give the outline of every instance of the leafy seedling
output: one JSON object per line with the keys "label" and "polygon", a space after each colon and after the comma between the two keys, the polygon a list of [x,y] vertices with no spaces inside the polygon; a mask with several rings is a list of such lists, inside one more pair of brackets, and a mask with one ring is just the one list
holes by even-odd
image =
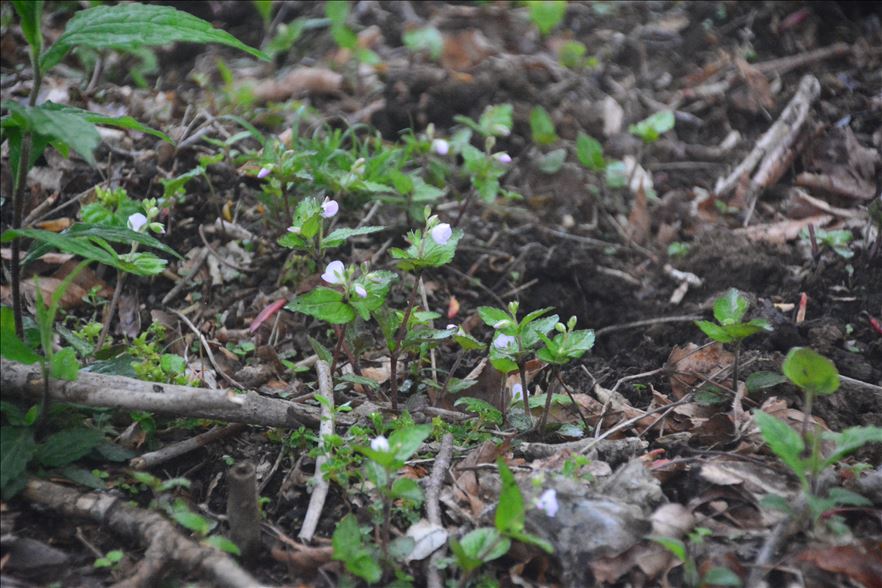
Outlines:
{"label": "leafy seedling", "polygon": [[673,112],[669,111],[660,111],[635,124],[630,125],[628,131],[632,134],[640,138],[646,144],[653,143],[659,139],[661,135],[673,129],[675,124],[675,118]]}
{"label": "leafy seedling", "polygon": [[[536,353],[539,359],[553,366],[551,371],[545,405],[539,428],[543,429],[549,413],[553,396],[552,389],[560,372],[560,368],[572,361],[581,357],[594,346],[595,334],[593,330],[576,330],[577,317],[573,316],[565,323],[558,322],[553,326],[556,333],[552,339],[540,331],[539,336],[545,345]],[[571,398],[575,406],[575,401]]]}
{"label": "leafy seedling", "polygon": [[533,142],[539,145],[549,145],[555,143],[558,139],[554,123],[548,112],[541,106],[535,106],[530,113],[530,121],[531,133]]}
{"label": "leafy seedling", "polygon": [[750,336],[763,331],[770,332],[772,328],[768,321],[761,319],[753,319],[746,322],[742,320],[749,307],[749,299],[735,288],[731,288],[726,293],[715,300],[713,310],[717,323],[701,320],[694,323],[709,337],[713,340],[724,344],[735,343],[735,359],[733,367],[733,390],[737,392],[740,353],[742,341]]}
{"label": "leafy seedling", "polygon": [[542,36],[548,35],[563,19],[566,14],[567,8],[567,0],[528,0],[526,4],[528,8],[530,19],[537,28]]}

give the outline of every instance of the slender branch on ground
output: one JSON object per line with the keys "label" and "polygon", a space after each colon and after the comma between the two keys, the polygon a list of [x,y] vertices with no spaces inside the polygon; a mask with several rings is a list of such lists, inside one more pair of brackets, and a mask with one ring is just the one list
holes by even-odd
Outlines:
{"label": "slender branch on ground", "polygon": [[168,445],[158,450],[142,454],[130,460],[129,466],[137,470],[146,470],[160,465],[215,442],[237,434],[245,429],[245,425],[238,423],[222,427],[214,427],[208,431],[182,441]]}
{"label": "slender branch on ground", "polygon": [[[431,524],[442,527],[442,523],[440,507],[440,495],[444,480],[450,466],[453,452],[453,434],[447,433],[442,438],[440,447],[436,457],[426,490],[426,516]],[[437,566],[439,560],[443,558],[446,548],[442,547],[432,554],[428,562],[426,583],[428,588],[441,588],[444,584],[444,580]]]}
{"label": "slender branch on ground", "polygon": [[209,344],[200,330],[182,313],[176,310],[171,310],[181,321],[185,323],[188,327],[199,339],[209,359],[209,361],[217,373],[234,386],[243,390],[248,388],[221,370],[215,359]]}
{"label": "slender branch on ground", "polygon": [[333,434],[335,429],[335,417],[332,372],[326,361],[318,360],[316,366],[319,392],[327,401],[321,403],[321,417],[319,435],[319,449],[323,451],[316,459],[314,478],[315,482],[306,513],[298,536],[301,541],[306,542],[311,541],[320,519],[330,484],[323,474],[322,469],[328,458],[325,442],[326,437]]}

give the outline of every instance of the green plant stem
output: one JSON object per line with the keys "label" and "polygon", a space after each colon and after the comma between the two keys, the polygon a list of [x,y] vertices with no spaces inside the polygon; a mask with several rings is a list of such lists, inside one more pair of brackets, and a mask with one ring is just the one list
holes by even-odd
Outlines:
{"label": "green plant stem", "polygon": [[553,394],[554,385],[556,384],[556,377],[559,371],[559,367],[556,365],[551,368],[553,369],[549,378],[546,393],[546,400],[542,417],[540,421],[539,428],[540,433],[544,430],[550,410]]}
{"label": "green plant stem", "polygon": [[816,483],[817,469],[816,465],[817,457],[817,449],[816,444],[817,436],[814,432],[809,430],[811,425],[814,394],[804,389],[805,396],[804,413],[801,430],[805,451],[812,460],[811,467],[809,473],[809,491],[814,492]]}
{"label": "green plant stem", "polygon": [[471,203],[473,199],[475,191],[472,187],[468,192],[464,201],[460,208],[459,212],[455,220],[452,224],[452,228],[457,228],[465,214]]}
{"label": "green plant stem", "polygon": [[584,429],[586,433],[590,430],[590,426],[586,418],[574,397],[572,391],[566,384],[562,379],[560,375],[560,370],[556,374],[558,383],[565,391],[572,402],[574,407],[578,413],[583,423]]}
{"label": "green plant stem", "polygon": [[403,318],[396,334],[395,345],[390,357],[391,361],[390,369],[391,395],[392,410],[397,413],[398,411],[398,396],[397,367],[398,359],[402,349],[402,343],[412,311],[416,303],[416,299],[422,275],[422,270],[415,276],[415,281],[408,298],[407,305]]}
{"label": "green plant stem", "polygon": [[733,384],[732,389],[737,395],[738,387],[738,383],[739,369],[741,349],[741,341],[740,339],[736,341],[735,348],[735,353],[733,369]]}
{"label": "green plant stem", "polygon": [[522,388],[525,416],[532,421],[529,406],[529,397],[526,378],[526,371],[524,362],[521,359],[518,363],[518,369]]}
{"label": "green plant stem", "polygon": [[123,272],[118,275],[115,289],[108,309],[108,313],[103,323],[102,328],[95,346],[95,352],[100,351],[109,332],[110,326],[117,308],[121,294],[123,288],[128,274]]}
{"label": "green plant stem", "polygon": [[337,341],[334,348],[330,373],[332,377],[335,371],[345,336],[345,325],[335,325],[335,329],[337,336]]}
{"label": "green plant stem", "polygon": [[393,480],[390,472],[387,471],[387,479],[385,491],[383,498],[383,526],[381,532],[381,548],[383,555],[384,564],[388,563],[389,559],[389,545],[390,541],[392,492]]}

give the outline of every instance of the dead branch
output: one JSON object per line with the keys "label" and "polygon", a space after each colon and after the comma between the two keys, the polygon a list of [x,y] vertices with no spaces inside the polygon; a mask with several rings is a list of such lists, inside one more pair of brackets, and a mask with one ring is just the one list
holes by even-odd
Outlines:
{"label": "dead branch", "polygon": [[795,180],[796,185],[812,189],[813,190],[826,192],[849,199],[865,201],[874,199],[872,191],[866,190],[864,186],[851,179],[842,177],[804,172],[798,175]]}
{"label": "dead branch", "polygon": [[246,427],[241,424],[237,423],[222,427],[214,427],[208,431],[176,443],[171,444],[158,450],[146,453],[130,460],[129,465],[137,470],[146,470],[186,454],[197,449],[208,445],[214,442],[239,433]]}
{"label": "dead branch", "polygon": [[260,515],[257,490],[255,467],[250,461],[241,461],[228,470],[227,477],[228,492],[227,501],[227,518],[230,528],[231,539],[240,549],[242,554],[246,561],[254,561],[260,550]]}
{"label": "dead branch", "polygon": [[[81,372],[75,382],[52,380],[49,386],[50,397],[55,401],[129,410],[140,410],[185,417],[203,418],[247,424],[289,428],[302,426],[317,428],[320,422],[320,411],[318,407],[263,396],[252,391],[240,394],[224,390],[212,390],[175,385],[146,382],[127,377]],[[42,391],[42,381],[39,368],[0,359],[0,386],[5,394],[34,399],[40,398]],[[353,425],[356,420],[348,415],[338,415],[337,422],[345,426]]]}
{"label": "dead branch", "polygon": [[[324,452],[316,458],[314,479],[315,483],[310,499],[309,505],[298,537],[303,542],[311,541],[319,522],[330,484],[321,471],[328,458]],[[325,447],[325,438],[334,433],[334,421],[335,415],[332,377],[330,367],[326,362],[320,360],[315,363],[318,378],[319,392],[327,401],[321,404],[321,420],[319,436],[319,446],[321,450]]]}
{"label": "dead branch", "polygon": [[[440,527],[442,523],[439,503],[439,499],[445,476],[449,469],[453,451],[453,436],[448,433],[443,436],[440,448],[434,463],[430,478],[426,490],[426,514],[430,523]],[[432,588],[440,588],[444,585],[436,562],[444,556],[443,547],[431,555],[427,570],[427,587]]]}
{"label": "dead branch", "polygon": [[757,142],[755,147],[727,177],[718,179],[714,191],[719,196],[727,194],[733,190],[743,178],[749,176],[760,162],[779,149],[784,145],[791,145],[795,142],[806,119],[811,106],[820,93],[820,84],[816,77],[807,74],[801,80],[797,91],[776,121]]}
{"label": "dead branch", "polygon": [[126,500],[93,492],[82,492],[46,481],[30,479],[22,495],[33,503],[42,505],[57,511],[65,516],[90,519],[122,536],[147,546],[144,557],[136,573],[121,584],[130,587],[152,586],[169,571],[170,564],[184,572],[195,571],[204,577],[212,585],[225,588],[253,588],[264,586],[245,571],[227,554],[208,546],[201,545],[179,533],[176,527],[158,512],[145,510],[133,506]]}

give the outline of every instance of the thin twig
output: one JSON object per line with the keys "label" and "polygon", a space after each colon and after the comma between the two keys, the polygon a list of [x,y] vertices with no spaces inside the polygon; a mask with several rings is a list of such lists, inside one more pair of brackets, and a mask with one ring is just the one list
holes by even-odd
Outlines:
{"label": "thin twig", "polygon": [[142,454],[130,460],[129,465],[136,470],[146,470],[162,464],[202,447],[239,433],[246,428],[244,424],[236,423],[221,427],[213,427],[208,431],[182,441],[168,445],[158,450]]}
{"label": "thin twig", "polygon": [[211,364],[217,373],[234,386],[242,390],[248,389],[243,385],[221,370],[215,359],[212,351],[208,342],[202,333],[185,315],[178,311],[172,309],[171,312],[184,322],[193,333],[199,338],[203,348],[204,348]]}
{"label": "thin twig", "polygon": [[309,505],[298,538],[304,542],[311,541],[319,522],[330,484],[323,474],[322,469],[328,458],[326,451],[325,438],[334,433],[334,404],[332,374],[329,366],[325,361],[317,360],[316,365],[319,392],[327,401],[321,403],[321,421],[319,433],[319,447],[322,452],[316,459],[314,479],[315,483],[310,499]]}
{"label": "thin twig", "polygon": [[697,315],[681,315],[683,316],[660,317],[636,321],[615,325],[611,325],[595,330],[595,334],[599,336],[603,334],[616,331],[642,327],[658,324],[668,323],[691,322],[703,318]]}
{"label": "thin twig", "polygon": [[[444,479],[449,469],[453,451],[453,434],[447,433],[442,438],[440,449],[435,460],[429,481],[426,490],[426,515],[431,524],[441,527],[442,523],[439,502],[440,494]],[[431,555],[426,573],[427,588],[440,588],[445,584],[437,565],[438,561],[445,555],[443,547]]]}

